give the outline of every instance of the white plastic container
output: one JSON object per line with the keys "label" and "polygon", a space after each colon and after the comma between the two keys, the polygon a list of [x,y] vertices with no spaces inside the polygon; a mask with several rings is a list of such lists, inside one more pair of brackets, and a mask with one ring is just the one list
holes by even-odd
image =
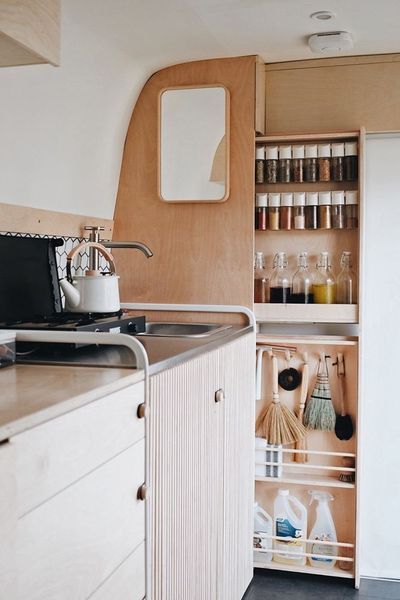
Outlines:
{"label": "white plastic container", "polygon": [[278,563],[302,565],[306,565],[306,557],[302,556],[296,557],[297,554],[306,552],[306,544],[302,540],[306,539],[307,533],[307,508],[294,496],[289,494],[289,490],[285,489],[280,489],[274,503],[274,534],[279,537],[288,538],[288,541],[280,540],[275,540],[274,548],[281,551],[280,554],[274,553],[273,560]]}
{"label": "white plastic container", "polygon": [[[332,515],[328,503],[334,499],[330,492],[310,491],[311,497],[310,505],[315,499],[318,503],[316,510],[316,519],[310,534],[309,539],[322,541],[337,542],[337,538],[336,531]],[[311,566],[319,568],[324,568],[328,569],[333,568],[336,562],[335,558],[338,554],[338,550],[337,546],[333,546],[315,543],[309,544],[308,552],[315,555],[309,559]],[[321,558],[317,555],[331,556],[334,558]]]}
{"label": "white plastic container", "polygon": [[[261,536],[264,535],[272,536],[273,526],[273,519],[256,501],[254,504],[254,523],[253,546],[254,550],[268,550],[272,549],[272,541],[271,537],[267,538]],[[272,560],[272,552],[262,552],[261,555],[263,562]]]}
{"label": "white plastic container", "polygon": [[267,443],[264,438],[256,437],[255,440],[255,476],[265,477],[267,473],[266,472],[266,467],[265,463],[267,458],[266,456],[267,448]]}

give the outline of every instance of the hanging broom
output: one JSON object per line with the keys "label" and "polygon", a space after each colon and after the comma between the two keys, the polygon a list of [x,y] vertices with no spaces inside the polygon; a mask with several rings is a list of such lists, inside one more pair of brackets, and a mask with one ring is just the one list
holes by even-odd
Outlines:
{"label": "hanging broom", "polygon": [[291,410],[280,403],[278,387],[278,364],[276,356],[272,355],[272,374],[273,396],[272,402],[262,411],[258,417],[256,424],[256,430],[257,434],[265,438],[269,444],[289,444],[297,441],[306,436],[306,430]]}
{"label": "hanging broom", "polygon": [[[301,385],[300,396],[299,409],[297,415],[299,422],[303,423],[305,407],[308,391],[309,376],[308,353],[304,351],[303,358],[303,364]],[[294,461],[298,463],[303,463],[307,462],[307,454],[303,453],[299,453],[295,452],[293,456]],[[307,449],[307,443],[306,436],[295,443],[295,449],[303,451]]]}
{"label": "hanging broom", "polygon": [[315,430],[334,431],[336,419],[336,415],[332,404],[331,395],[328,372],[327,361],[325,353],[320,354],[316,383],[310,398],[307,403],[304,415],[304,424],[309,428]]}

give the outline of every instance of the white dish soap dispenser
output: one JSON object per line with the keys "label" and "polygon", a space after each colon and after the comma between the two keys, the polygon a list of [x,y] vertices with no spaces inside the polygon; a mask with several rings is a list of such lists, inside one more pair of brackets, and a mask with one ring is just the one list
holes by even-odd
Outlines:
{"label": "white dish soap dispenser", "polygon": [[273,561],[286,564],[294,564],[303,566],[307,563],[304,555],[306,548],[305,540],[307,533],[307,508],[294,496],[289,494],[289,490],[285,489],[280,489],[274,503],[274,534],[281,538],[288,538],[287,541],[285,539],[275,540],[274,549],[281,551],[278,553],[274,553]]}
{"label": "white dish soap dispenser", "polygon": [[[332,515],[328,503],[335,499],[329,492],[314,491],[310,491],[311,498],[310,505],[315,499],[318,503],[316,510],[316,519],[308,539],[331,542],[337,542],[337,535]],[[312,567],[329,569],[334,567],[338,550],[337,546],[325,545],[326,544],[310,543],[308,552],[314,556],[309,557],[309,561]]]}

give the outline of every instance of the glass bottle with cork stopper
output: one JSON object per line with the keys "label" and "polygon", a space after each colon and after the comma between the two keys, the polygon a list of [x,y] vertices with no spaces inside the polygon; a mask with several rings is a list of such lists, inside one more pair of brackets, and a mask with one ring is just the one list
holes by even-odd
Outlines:
{"label": "glass bottle with cork stopper", "polygon": [[330,191],[324,191],[318,193],[318,224],[320,229],[332,229],[332,208],[331,203],[332,203]]}
{"label": "glass bottle with cork stopper", "polygon": [[346,223],[346,229],[354,229],[358,228],[358,195],[357,191],[349,191],[351,190],[345,192],[345,201]]}
{"label": "glass bottle with cork stopper", "polygon": [[304,145],[294,145],[292,148],[292,181],[296,183],[301,183],[304,179]]}
{"label": "glass bottle with cork stopper", "polygon": [[293,194],[293,201],[294,205],[293,212],[293,221],[294,229],[299,230],[304,230],[306,227],[306,221],[305,212],[306,208],[305,205],[306,201],[305,192],[297,192]]}
{"label": "glass bottle with cork stopper", "polygon": [[330,166],[331,150],[331,146],[328,142],[327,144],[318,144],[318,180],[322,182],[330,181]]}
{"label": "glass bottle with cork stopper", "polygon": [[332,199],[332,225],[334,229],[345,229],[346,225],[345,204],[344,191],[332,191],[331,197]]}
{"label": "glass bottle with cork stopper", "polygon": [[333,143],[332,146],[331,171],[331,179],[336,182],[343,181],[344,177],[344,143]]}
{"label": "glass bottle with cork stopper", "polygon": [[318,208],[319,210],[318,192],[307,192],[306,196],[305,219],[305,225],[306,229],[310,230],[314,230],[318,228]]}
{"label": "glass bottle with cork stopper", "polygon": [[280,218],[280,209],[281,197],[280,193],[270,193],[268,196],[268,202],[269,210],[268,208],[269,230],[275,231],[279,230]]}
{"label": "glass bottle with cork stopper", "polygon": [[354,304],[357,302],[356,297],[356,277],[352,269],[352,257],[350,251],[343,251],[341,257],[341,265],[342,269],[337,279],[336,292],[336,302],[342,304]]}
{"label": "glass bottle with cork stopper", "polygon": [[335,301],[335,281],[331,269],[329,254],[328,252],[324,251],[319,256],[318,262],[316,266],[317,268],[313,285],[313,297],[314,303],[329,304],[333,304]]}
{"label": "glass bottle with cork stopper", "polygon": [[265,269],[265,263],[264,256],[263,252],[255,252],[254,273],[254,303],[264,303],[269,302],[269,290],[267,273]]}
{"label": "glass bottle with cork stopper", "polygon": [[304,304],[313,303],[313,277],[308,268],[308,257],[307,252],[303,252],[298,255],[298,269],[293,276],[290,300],[291,303],[299,303]]}
{"label": "glass bottle with cork stopper", "polygon": [[280,230],[291,230],[292,226],[292,217],[293,197],[293,193],[281,193],[281,197],[280,220]]}
{"label": "glass bottle with cork stopper", "polygon": [[284,183],[289,183],[291,176],[291,145],[279,146],[278,176],[279,182]]}
{"label": "glass bottle with cork stopper", "polygon": [[278,165],[278,146],[266,146],[265,151],[265,183],[277,183]]}
{"label": "glass bottle with cork stopper", "polygon": [[268,225],[268,193],[256,193],[255,220],[255,229],[263,231],[267,229]]}
{"label": "glass bottle with cork stopper", "polygon": [[289,275],[287,258],[285,252],[279,252],[275,254],[273,265],[273,270],[270,279],[270,303],[287,303],[290,299],[290,275]]}
{"label": "glass bottle with cork stopper", "polygon": [[356,141],[352,142],[350,141],[345,143],[344,169],[345,175],[345,179],[348,181],[353,181],[357,180],[358,174],[358,150]]}
{"label": "glass bottle with cork stopper", "polygon": [[260,184],[264,183],[265,179],[265,146],[256,146],[255,170],[255,183]]}
{"label": "glass bottle with cork stopper", "polygon": [[305,182],[317,182],[317,144],[307,144],[305,147],[304,177]]}

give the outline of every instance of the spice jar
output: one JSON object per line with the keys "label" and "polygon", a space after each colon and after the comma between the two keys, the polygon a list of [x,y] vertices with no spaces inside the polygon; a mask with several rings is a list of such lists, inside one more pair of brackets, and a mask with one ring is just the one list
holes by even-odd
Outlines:
{"label": "spice jar", "polygon": [[290,183],[291,159],[291,146],[280,146],[279,149],[278,174],[278,178],[279,182],[284,183]]}
{"label": "spice jar", "polygon": [[297,183],[301,183],[304,179],[304,175],[303,171],[304,167],[304,145],[296,145],[292,147],[292,181]]}
{"label": "spice jar", "polygon": [[358,174],[358,157],[357,142],[345,142],[345,150],[344,165],[345,179],[348,181],[353,181],[357,180]]}
{"label": "spice jar", "polygon": [[263,252],[255,252],[254,273],[254,303],[262,303],[269,302],[269,290],[267,272],[266,274],[264,256]]}
{"label": "spice jar", "polygon": [[305,225],[306,229],[313,230],[318,229],[318,192],[307,192],[306,196],[305,219]]}
{"label": "spice jar", "polygon": [[319,181],[330,181],[330,164],[331,148],[330,144],[318,144],[318,177]]}
{"label": "spice jar", "polygon": [[255,170],[255,184],[262,184],[265,179],[265,146],[258,146],[256,147]]}
{"label": "spice jar", "polygon": [[292,221],[293,193],[282,193],[281,196],[280,221],[280,230],[291,230]]}
{"label": "spice jar", "polygon": [[318,211],[318,223],[320,229],[332,229],[332,220],[331,191],[318,192],[318,204],[319,202]]}
{"label": "spice jar", "polygon": [[280,193],[270,193],[268,196],[268,204],[269,208],[268,212],[269,228],[271,230],[279,230],[280,214],[280,201],[281,203]]}
{"label": "spice jar", "polygon": [[256,193],[256,199],[255,206],[256,204],[255,213],[255,230],[266,230],[268,222],[268,193]]}
{"label": "spice jar", "polygon": [[354,229],[358,228],[358,195],[357,191],[346,191],[345,198],[346,227],[348,229]]}
{"label": "spice jar", "polygon": [[332,225],[334,229],[346,229],[346,224],[345,204],[344,191],[332,191]]}
{"label": "spice jar", "polygon": [[300,230],[305,228],[306,219],[305,216],[305,192],[298,192],[294,193],[293,204],[294,202],[293,215],[293,219],[294,229]]}
{"label": "spice jar", "polygon": [[344,177],[344,143],[333,143],[332,146],[331,171],[331,179],[338,182],[343,181]]}
{"label": "spice jar", "polygon": [[278,163],[278,146],[266,146],[265,151],[265,170],[264,175],[266,183],[277,183]]}
{"label": "spice jar", "polygon": [[304,180],[308,182],[317,182],[317,147],[316,143],[311,145],[306,145],[305,150],[304,176]]}

